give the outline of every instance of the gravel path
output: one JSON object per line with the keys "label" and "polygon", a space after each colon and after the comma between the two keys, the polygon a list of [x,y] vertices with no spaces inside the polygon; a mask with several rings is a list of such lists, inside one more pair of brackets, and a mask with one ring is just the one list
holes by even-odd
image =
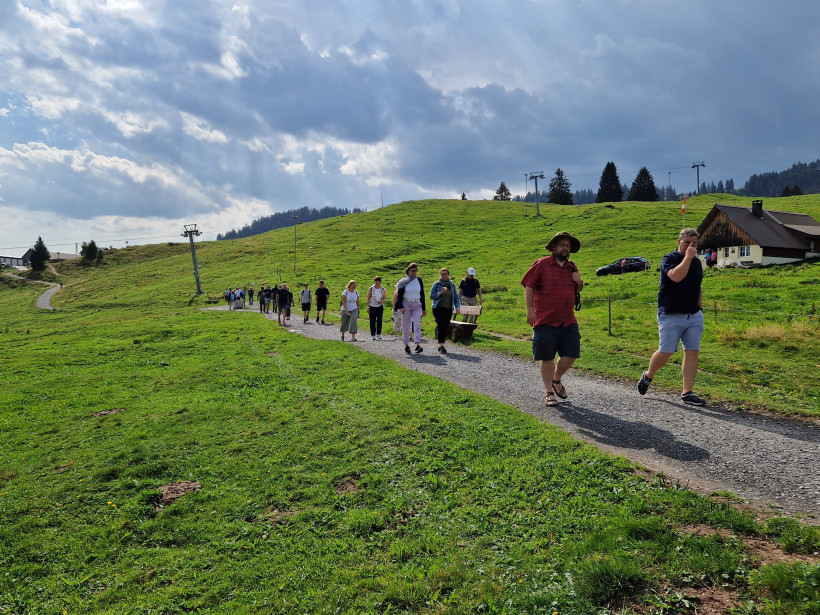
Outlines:
{"label": "gravel path", "polygon": [[[429,374],[508,404],[561,428],[578,438],[608,452],[623,456],[655,472],[662,472],[672,480],[700,492],[726,490],[746,499],[757,509],[801,516],[808,523],[820,523],[820,425],[811,421],[788,419],[730,410],[720,406],[694,407],[681,403],[678,395],[650,390],[645,397],[638,396],[634,383],[622,383],[601,377],[582,376],[572,370],[563,378],[570,397],[554,409],[543,405],[543,388],[536,363],[448,343],[448,355],[439,355],[434,340],[424,338],[422,354],[405,355],[401,342],[387,335],[383,341],[371,341],[367,323],[360,320],[357,348],[387,357],[408,368]],[[305,324],[295,312],[287,326],[288,330],[315,339],[340,340],[338,325],[321,325],[312,320]],[[241,312],[259,313],[254,304]]]}
{"label": "gravel path", "polygon": [[50,302],[52,295],[56,293],[60,288],[59,284],[37,280],[32,280],[24,277],[9,273],[5,273],[6,276],[29,283],[49,285],[51,288],[38,296],[36,303],[36,308],[51,310],[56,309],[51,306]]}

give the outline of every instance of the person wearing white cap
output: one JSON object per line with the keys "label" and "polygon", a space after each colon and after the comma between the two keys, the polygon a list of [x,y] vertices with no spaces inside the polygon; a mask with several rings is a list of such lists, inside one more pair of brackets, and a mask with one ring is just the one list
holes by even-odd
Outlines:
{"label": "person wearing white cap", "polygon": [[[461,280],[458,290],[458,296],[462,305],[469,306],[474,306],[483,304],[483,299],[481,287],[479,281],[475,277],[475,270],[472,266],[467,269],[467,276]],[[465,322],[475,323],[477,319],[476,315],[470,315],[462,314],[462,321]]]}

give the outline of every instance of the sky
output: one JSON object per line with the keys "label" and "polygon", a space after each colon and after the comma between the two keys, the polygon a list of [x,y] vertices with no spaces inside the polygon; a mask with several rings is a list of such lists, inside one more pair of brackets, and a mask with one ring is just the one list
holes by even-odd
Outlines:
{"label": "sky", "polygon": [[678,192],[696,190],[696,161],[703,182],[733,179],[738,188],[754,173],[778,171],[820,158],[820,22],[805,0],[405,0],[1,0],[0,5],[0,255],[19,256],[41,236],[51,251],[74,253],[76,245],[92,239],[102,247],[181,240],[184,224],[196,224],[203,241],[272,213],[306,206],[374,209],[384,204],[427,198],[491,198],[503,180],[515,196],[535,187],[524,176],[542,170],[541,190],[560,167],[574,189],[596,189],[606,162],[615,162],[622,183],[630,184],[641,167],[648,167],[657,185],[671,184]]}

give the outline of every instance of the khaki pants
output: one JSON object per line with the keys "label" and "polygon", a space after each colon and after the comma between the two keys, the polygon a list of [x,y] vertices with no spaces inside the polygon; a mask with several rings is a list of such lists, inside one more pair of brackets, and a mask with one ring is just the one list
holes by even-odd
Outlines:
{"label": "khaki pants", "polygon": [[[461,296],[461,304],[468,306],[477,306],[478,302],[477,297],[471,297]],[[462,321],[470,323],[476,323],[477,319],[476,315],[466,315],[462,314]]]}

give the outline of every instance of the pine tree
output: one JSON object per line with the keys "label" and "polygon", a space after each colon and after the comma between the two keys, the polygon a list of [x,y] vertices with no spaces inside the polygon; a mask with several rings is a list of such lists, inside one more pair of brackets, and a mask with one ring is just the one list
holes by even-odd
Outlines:
{"label": "pine tree", "polygon": [[33,248],[33,251],[30,258],[30,263],[33,270],[37,271],[41,271],[44,269],[47,262],[51,257],[50,253],[41,237],[39,236]]}
{"label": "pine tree", "polygon": [[659,200],[657,190],[652,177],[650,173],[646,167],[642,167],[634,180],[628,196],[628,201],[647,201],[654,202]]}
{"label": "pine tree", "polygon": [[566,179],[562,170],[558,168],[555,173],[555,175],[551,180],[549,186],[548,198],[550,203],[564,205],[573,205],[573,196],[570,182]]}
{"label": "pine tree", "polygon": [[502,181],[493,198],[493,200],[502,201],[507,201],[511,200],[511,193],[509,189],[503,181]]}
{"label": "pine tree", "polygon": [[94,240],[90,240],[89,242],[83,242],[81,248],[80,253],[85,260],[92,261],[97,259],[99,250]]}
{"label": "pine tree", "polygon": [[612,202],[620,202],[623,198],[623,189],[614,162],[611,161],[606,164],[601,176],[599,184],[599,189],[597,193],[595,203]]}

